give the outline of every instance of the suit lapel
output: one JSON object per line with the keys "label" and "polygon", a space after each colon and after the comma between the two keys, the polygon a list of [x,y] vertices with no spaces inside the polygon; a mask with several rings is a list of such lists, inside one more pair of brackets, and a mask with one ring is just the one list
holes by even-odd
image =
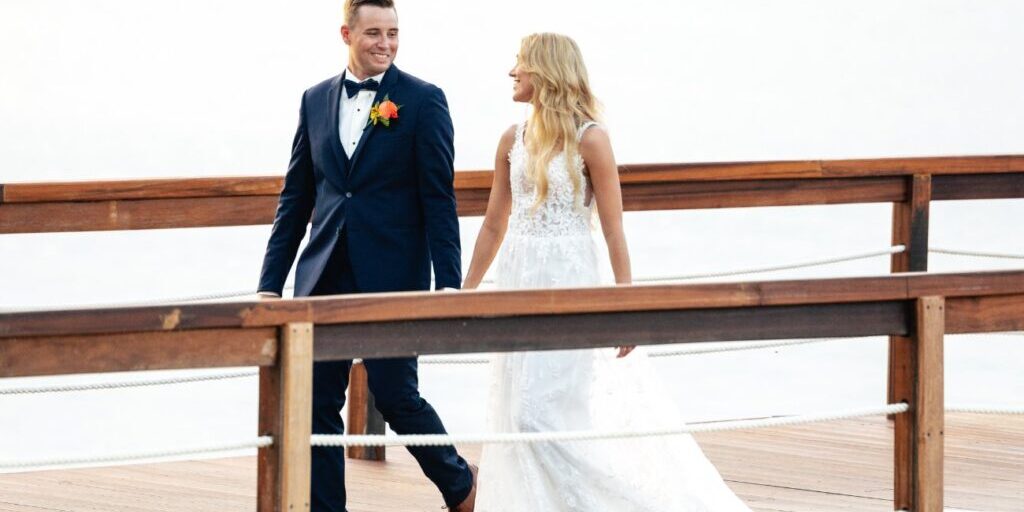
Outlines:
{"label": "suit lapel", "polygon": [[[382,101],[384,97],[388,95],[397,81],[398,71],[397,67],[392,64],[385,73],[374,99],[371,105],[375,105]],[[368,124],[364,130],[354,152],[349,162],[349,173],[352,174],[356,169],[355,165],[373,133],[377,130],[376,126],[372,124]]]}
{"label": "suit lapel", "polygon": [[[340,137],[340,125],[339,121],[340,111],[340,102],[341,86],[344,73],[342,73],[332,81],[328,96],[328,105],[326,105],[326,111],[330,113],[328,117],[328,124],[329,144],[338,164],[338,171],[337,176],[344,189],[344,182],[347,177],[350,164],[348,157],[341,144]],[[330,176],[336,173],[326,173]]]}

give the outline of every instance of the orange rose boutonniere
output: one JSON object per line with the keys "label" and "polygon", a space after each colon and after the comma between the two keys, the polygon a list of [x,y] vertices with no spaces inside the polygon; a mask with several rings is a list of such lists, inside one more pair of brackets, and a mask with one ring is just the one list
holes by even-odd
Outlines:
{"label": "orange rose boutonniere", "polygon": [[370,112],[368,124],[376,125],[381,122],[386,128],[390,126],[391,121],[398,118],[398,111],[402,107],[389,100],[388,95],[385,95],[384,100],[373,105]]}

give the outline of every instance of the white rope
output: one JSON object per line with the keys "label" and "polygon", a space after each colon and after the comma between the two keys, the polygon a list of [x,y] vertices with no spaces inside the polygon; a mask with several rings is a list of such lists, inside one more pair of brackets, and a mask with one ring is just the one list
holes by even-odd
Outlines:
{"label": "white rope", "polygon": [[656,351],[649,352],[649,357],[664,357],[738,351],[762,349],[780,347],[801,345],[841,340],[865,339],[863,338],[822,338],[818,339],[785,340],[761,342],[737,343],[730,343],[726,345],[715,347],[690,347],[670,350]]}
{"label": "white rope", "polygon": [[[636,283],[652,282],[665,282],[748,275],[821,266],[838,263],[865,259],[905,252],[907,248],[903,245],[895,245],[886,250],[862,253],[845,256],[780,265],[727,271],[669,276],[655,276],[635,278]],[[41,310],[68,310],[98,308],[155,306],[166,304],[189,303],[253,296],[255,291],[234,291],[170,298],[123,302],[42,306],[23,308],[10,308],[0,309],[1,313],[8,313]],[[958,250],[941,248],[930,248],[931,253],[970,257],[1024,260],[1024,254],[1016,254]],[[493,283],[493,280],[487,279],[482,283]],[[293,287],[288,287],[284,289],[292,291]]]}
{"label": "white rope", "polygon": [[648,277],[635,279],[634,282],[658,282],[736,276],[805,268],[858,260],[906,252],[905,245],[897,245],[884,250],[839,257],[781,265],[728,271],[674,276]]}
{"label": "white rope", "polygon": [[34,394],[57,392],[71,392],[141,387],[200,382],[250,377],[258,375],[258,371],[247,370],[235,372],[183,377],[177,377],[135,381],[113,381],[84,384],[0,389],[0,396],[9,395]]}
{"label": "white rope", "polygon": [[419,357],[419,364],[440,365],[465,365],[486,364],[490,362],[490,359],[485,357],[449,357],[439,356],[435,357],[427,356]]}
{"label": "white rope", "polygon": [[[904,252],[906,248],[902,245],[897,245],[885,250],[826,259],[768,267],[748,269],[702,274],[637,278],[635,282],[658,282],[743,275],[819,266]],[[256,295],[254,291],[235,291],[171,298],[112,303],[103,303],[68,305],[39,306],[24,308],[0,309],[0,312],[10,313],[15,312],[41,310],[67,310],[97,308],[155,306],[165,304],[199,302]],[[489,279],[483,283],[493,283]],[[286,290],[294,288],[289,286]]]}
{"label": "white rope", "polygon": [[261,436],[253,440],[226,444],[197,446],[178,449],[142,452],[128,452],[105,455],[56,459],[46,459],[19,461],[0,461],[0,469],[23,469],[53,466],[127,462],[139,460],[202,454],[252,448],[262,448],[273,444],[273,438],[269,436]]}
{"label": "white rope", "polygon": [[436,446],[478,444],[514,444],[548,442],[557,442],[665,436],[694,433],[717,432],[746,429],[776,427],[836,420],[866,416],[900,414],[908,410],[908,404],[902,403],[880,407],[856,409],[832,413],[779,417],[750,420],[739,420],[697,424],[678,427],[632,431],[603,431],[597,430],[546,432],[490,433],[459,435],[402,435],[394,436],[372,435],[332,435],[316,434],[311,437],[311,445],[336,447],[359,446]]}
{"label": "white rope", "polygon": [[999,253],[972,251],[967,251],[951,249],[937,248],[931,248],[928,252],[940,254],[959,256],[985,258],[1024,260],[1024,255],[1020,254]]}
{"label": "white rope", "polygon": [[946,412],[1007,415],[1019,415],[1024,414],[1024,406],[992,405],[978,405],[974,406],[964,405],[949,405],[944,408]]}
{"label": "white rope", "polygon": [[[831,341],[865,339],[869,337],[860,337],[858,338],[825,338],[789,340],[746,342],[733,342],[726,345],[713,347],[694,347],[648,352],[648,357],[666,357],[750,350],[802,345],[827,342]],[[486,364],[490,362],[490,358],[482,357],[450,357],[440,356],[434,357],[424,356],[420,358],[420,364],[447,365]]]}

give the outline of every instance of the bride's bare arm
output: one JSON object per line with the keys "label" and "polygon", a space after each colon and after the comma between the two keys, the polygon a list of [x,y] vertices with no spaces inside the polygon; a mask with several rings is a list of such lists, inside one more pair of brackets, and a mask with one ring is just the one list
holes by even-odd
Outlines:
{"label": "bride's bare arm", "polygon": [[[585,131],[580,143],[580,153],[588,170],[601,222],[603,234],[607,244],[611,263],[617,284],[632,284],[631,268],[627,244],[623,228],[622,215],[623,211],[621,190],[617,166],[607,132],[601,126],[594,126]],[[624,357],[634,350],[635,346],[619,346],[618,357]]]}
{"label": "bride's bare arm", "polygon": [[514,142],[516,126],[512,125],[502,136],[499,142],[495,157],[495,168],[493,181],[485,217],[476,241],[472,258],[463,286],[464,289],[474,289],[478,287],[497,252],[505,234],[511,209],[511,194],[508,156]]}
{"label": "bride's bare arm", "polygon": [[607,132],[600,126],[595,126],[585,131],[580,143],[580,154],[588,170],[601,223],[602,231],[608,247],[610,260],[615,278],[616,284],[630,284],[632,279],[628,248],[623,228],[622,215],[623,211],[621,190],[617,166]]}

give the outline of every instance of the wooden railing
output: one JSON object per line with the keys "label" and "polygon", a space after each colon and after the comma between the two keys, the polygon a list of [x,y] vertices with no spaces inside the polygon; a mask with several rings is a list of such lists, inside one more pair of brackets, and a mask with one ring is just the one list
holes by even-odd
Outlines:
{"label": "wooden railing", "polygon": [[[983,156],[762,162],[622,165],[620,169],[625,208],[631,211],[863,203],[893,203],[891,231],[893,245],[906,245],[907,251],[891,256],[891,272],[927,271],[929,208],[931,200],[1024,198],[1024,155]],[[236,177],[121,181],[0,184],[0,234],[252,225],[272,223],[283,179],[279,177]],[[350,383],[349,427],[352,432],[383,433],[384,425],[366,389],[364,372],[356,365]],[[481,215],[485,210],[492,177],[491,171],[467,171],[455,173],[459,215]],[[909,344],[894,337],[890,344],[889,397],[891,402],[909,391],[899,388],[905,380],[900,374],[910,361]],[[382,459],[384,450],[352,448],[349,456]]]}
{"label": "wooden railing", "polygon": [[[908,158],[892,159],[731,163],[622,165],[620,171],[626,210],[655,210],[864,203],[893,203],[919,206],[918,211],[926,214],[929,200],[1024,198],[1024,156],[975,156],[969,157]],[[0,185],[0,233],[28,233],[254,225],[272,223],[283,181],[282,177],[233,177],[227,178],[159,179],[148,180],[12,184]],[[485,210],[492,177],[491,171],[464,171],[455,173],[459,215],[481,215]],[[910,225],[912,217],[899,224]]]}
{"label": "wooden railing", "polygon": [[816,337],[892,336],[911,356],[897,374],[901,400],[911,409],[895,418],[894,461],[895,509],[941,512],[943,499],[943,334],[1024,330],[1024,274],[1024,270],[950,274],[918,274],[840,279],[514,291],[474,291],[446,294],[416,292],[227,303],[0,314],[0,378],[96,372],[256,365],[260,367],[259,434],[274,436],[274,444],[258,452],[258,510],[308,510],[311,376],[313,361],[439,354],[607,347],[623,343],[650,344]]}

